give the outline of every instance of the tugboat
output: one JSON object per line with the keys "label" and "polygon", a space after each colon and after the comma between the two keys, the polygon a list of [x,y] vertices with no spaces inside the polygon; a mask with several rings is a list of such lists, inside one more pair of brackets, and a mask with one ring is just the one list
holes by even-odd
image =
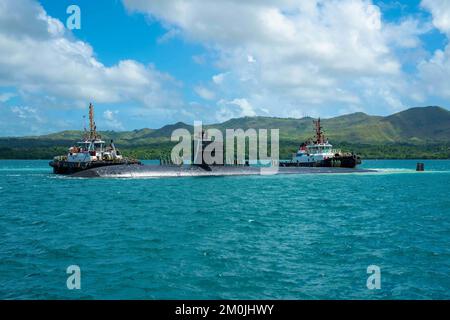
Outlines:
{"label": "tugboat", "polygon": [[280,162],[280,166],[285,167],[290,167],[294,166],[301,167],[333,167],[354,168],[359,164],[361,164],[361,157],[353,153],[344,153],[339,150],[335,150],[323,133],[320,118],[316,121],[313,121],[315,126],[315,138],[301,144],[298,151],[292,156],[292,160],[288,162]]}
{"label": "tugboat", "polygon": [[67,155],[57,156],[48,164],[52,167],[55,174],[71,174],[92,168],[115,165],[140,164],[142,163],[135,159],[123,157],[120,152],[115,146],[112,139],[109,146],[105,147],[106,143],[97,132],[94,120],[94,108],[91,103],[89,106],[89,119],[90,129],[88,133],[85,127],[85,134],[82,140],[78,142],[73,146],[69,148]]}

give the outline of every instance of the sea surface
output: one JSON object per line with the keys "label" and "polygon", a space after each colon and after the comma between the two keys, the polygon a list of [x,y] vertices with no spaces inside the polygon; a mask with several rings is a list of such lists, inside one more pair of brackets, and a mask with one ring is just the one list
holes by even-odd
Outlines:
{"label": "sea surface", "polygon": [[[0,299],[318,299],[450,299],[450,161],[424,161],[426,172],[414,172],[417,160],[365,161],[362,167],[380,169],[377,173],[351,174],[183,178],[135,179],[76,179],[53,175],[47,161],[19,161],[1,160],[0,165]],[[75,264],[81,269],[81,290],[68,290],[66,268]],[[369,290],[367,267],[374,264],[380,268],[381,289]]]}

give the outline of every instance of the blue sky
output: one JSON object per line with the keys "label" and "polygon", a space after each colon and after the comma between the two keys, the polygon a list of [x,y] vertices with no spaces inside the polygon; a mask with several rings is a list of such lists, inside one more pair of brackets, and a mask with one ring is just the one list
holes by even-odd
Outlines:
{"label": "blue sky", "polygon": [[[306,115],[327,117],[354,112],[382,115],[394,113],[410,107],[432,105],[449,106],[450,84],[447,80],[450,69],[450,50],[447,46],[450,33],[450,1],[445,1],[293,0],[242,1],[234,0],[213,1],[153,0],[94,1],[84,0],[4,0],[0,6],[0,136],[33,135],[83,127],[82,117],[91,101],[95,104],[98,128],[108,130],[130,130],[146,127],[155,128],[179,121],[191,123],[196,119],[209,123],[220,122],[234,117],[255,116],[301,117]],[[66,26],[67,6],[77,4],[81,11],[81,30],[69,30]]]}

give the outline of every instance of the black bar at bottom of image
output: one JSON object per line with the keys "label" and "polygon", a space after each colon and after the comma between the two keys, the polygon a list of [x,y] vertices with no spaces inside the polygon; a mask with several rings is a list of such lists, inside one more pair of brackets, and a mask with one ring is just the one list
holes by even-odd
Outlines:
{"label": "black bar at bottom of image", "polygon": [[97,314],[111,314],[124,316],[137,315],[145,319],[290,319],[300,319],[308,314],[317,316],[324,315],[330,315],[334,316],[355,314],[359,313],[360,316],[386,316],[386,308],[398,308],[404,315],[422,312],[429,308],[435,312],[440,308],[448,310],[450,301],[396,300],[369,301],[365,300],[80,300],[53,300],[49,301],[35,300],[16,300],[14,301],[1,301],[0,306],[4,311],[9,310],[17,315],[23,312],[35,314],[69,316],[83,316]]}

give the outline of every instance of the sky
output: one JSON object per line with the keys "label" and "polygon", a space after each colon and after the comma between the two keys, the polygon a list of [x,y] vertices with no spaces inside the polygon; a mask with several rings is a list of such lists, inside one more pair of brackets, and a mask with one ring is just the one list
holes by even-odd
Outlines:
{"label": "sky", "polygon": [[[196,121],[215,123],[238,117],[251,116],[270,116],[299,118],[304,116],[329,117],[356,112],[378,115],[387,115],[413,107],[435,105],[449,108],[450,90],[450,0],[386,1],[352,0],[195,0],[0,0],[0,136],[27,136],[83,128],[83,117],[90,102],[94,103],[97,127],[101,130],[131,130],[143,128],[156,128],[180,121],[192,124]],[[80,10],[80,29],[71,29],[73,11],[67,12],[69,5],[77,5]]]}

